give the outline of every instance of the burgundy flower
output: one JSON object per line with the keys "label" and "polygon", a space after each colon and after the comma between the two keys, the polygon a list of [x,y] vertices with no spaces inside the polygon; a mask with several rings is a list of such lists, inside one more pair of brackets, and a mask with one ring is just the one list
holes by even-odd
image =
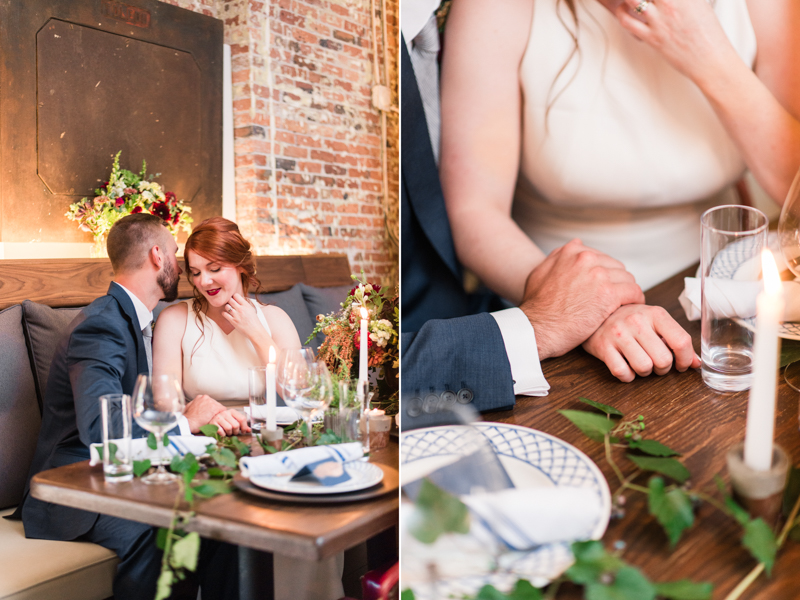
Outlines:
{"label": "burgundy flower", "polygon": [[159,217],[166,221],[169,221],[171,217],[170,211],[168,207],[165,203],[156,203],[150,208],[150,213]]}
{"label": "burgundy flower", "polygon": [[177,199],[175,194],[169,191],[165,193],[165,195],[166,201],[173,204],[177,203]]}
{"label": "burgundy flower", "polygon": [[177,211],[172,220],[172,224],[175,225],[177,225],[181,215],[181,211]]}
{"label": "burgundy flower", "polygon": [[115,202],[115,205],[118,207],[122,206],[125,202],[125,198],[123,197],[118,197]]}
{"label": "burgundy flower", "polygon": [[[357,331],[354,335],[354,345],[356,350],[360,350],[360,331]],[[367,344],[368,342],[367,351],[369,352],[373,344],[373,343],[368,334],[367,339]]]}
{"label": "burgundy flower", "polygon": [[138,206],[136,206],[131,210],[131,214],[135,214],[143,212],[142,211],[142,207]]}

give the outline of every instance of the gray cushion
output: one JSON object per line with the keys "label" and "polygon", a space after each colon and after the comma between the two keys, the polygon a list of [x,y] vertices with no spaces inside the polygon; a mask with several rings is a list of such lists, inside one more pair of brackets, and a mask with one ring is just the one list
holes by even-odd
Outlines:
{"label": "gray cushion", "polygon": [[18,504],[21,500],[29,469],[36,446],[41,419],[37,401],[34,381],[22,326],[23,308],[18,304],[0,312],[0,347],[3,353],[0,365],[0,509]]}
{"label": "gray cushion", "polygon": [[[338,312],[341,308],[341,304],[345,299],[350,291],[354,286],[350,285],[342,286],[319,288],[300,283],[299,285],[311,319],[315,324],[317,315],[322,314],[326,315],[332,312]],[[314,346],[317,347],[324,341],[324,333],[317,334]]]}
{"label": "gray cushion", "polygon": [[81,310],[80,308],[62,308],[56,309],[28,300],[23,301],[25,333],[28,339],[31,356],[31,361],[35,368],[34,375],[37,396],[41,407],[49,373],[51,362],[57,345],[67,330],[68,326]]}
{"label": "gray cushion", "polygon": [[[277,306],[285,311],[290,317],[298,332],[302,344],[305,345],[307,339],[311,333],[314,327],[314,323],[309,315],[300,287],[299,286],[303,284],[297,284],[287,291],[262,294],[258,294],[258,300],[263,303]],[[311,344],[316,348],[318,344]]]}

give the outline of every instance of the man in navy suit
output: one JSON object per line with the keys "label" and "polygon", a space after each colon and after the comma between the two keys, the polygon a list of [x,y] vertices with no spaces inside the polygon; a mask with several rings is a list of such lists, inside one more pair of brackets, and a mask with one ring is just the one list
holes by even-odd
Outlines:
{"label": "man in navy suit", "polygon": [[401,49],[402,108],[401,241],[402,252],[401,331],[403,428],[414,427],[431,422],[425,417],[455,404],[469,405],[479,411],[513,408],[516,395],[546,395],[549,387],[541,372],[540,360],[564,354],[587,339],[620,305],[645,301],[632,276],[626,277],[618,271],[622,264],[575,241],[551,253],[528,277],[524,299],[520,307],[491,312],[492,301],[465,293],[438,175],[435,147],[438,143],[437,88],[424,102],[419,90],[436,88],[437,73],[426,72],[420,58],[411,59],[417,47],[435,53],[437,43],[435,21],[431,16],[430,1],[404,2]]}
{"label": "man in navy suit", "polygon": [[[44,470],[88,459],[90,443],[102,442],[101,421],[98,399],[103,394],[132,393],[138,374],[151,372],[152,310],[160,299],[175,300],[181,270],[176,260],[177,245],[159,217],[142,213],[124,217],[114,225],[109,233],[107,247],[115,277],[106,296],[96,299],[77,316],[57,348],[52,362],[44,398],[42,422],[30,476]],[[33,498],[27,491],[21,507],[26,538],[93,541],[114,551],[121,557],[113,587],[115,599],[154,598],[162,558],[155,541],[155,529],[147,525],[45,502]],[[204,541],[198,567],[204,598],[238,598],[237,558],[234,547]],[[180,428],[187,434],[204,424],[222,407],[209,398],[188,406]],[[134,423],[134,437],[143,437],[147,433]]]}

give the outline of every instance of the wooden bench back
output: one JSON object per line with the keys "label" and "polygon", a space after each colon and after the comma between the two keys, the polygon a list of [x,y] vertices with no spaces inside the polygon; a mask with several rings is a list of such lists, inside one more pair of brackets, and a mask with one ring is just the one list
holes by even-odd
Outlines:
{"label": "wooden bench back", "polygon": [[[0,260],[0,310],[19,303],[26,299],[54,307],[84,306],[105,293],[113,277],[109,259],[20,259],[16,260]],[[349,284],[352,280],[348,257],[343,254],[313,254],[309,255],[271,256],[256,256],[257,275],[261,282],[263,292],[285,291],[300,282],[318,287],[329,287]],[[192,297],[191,288],[184,273],[179,282],[179,297],[184,298]],[[183,258],[178,261],[183,268]]]}

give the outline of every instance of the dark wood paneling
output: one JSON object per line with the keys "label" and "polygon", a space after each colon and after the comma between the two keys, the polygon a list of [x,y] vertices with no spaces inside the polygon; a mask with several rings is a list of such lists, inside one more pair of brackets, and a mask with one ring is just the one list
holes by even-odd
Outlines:
{"label": "dark wood paneling", "polygon": [[0,0],[0,237],[2,242],[88,242],[92,238],[64,217],[70,203],[87,195],[109,174],[113,154],[122,150],[121,165],[138,172],[144,159],[148,161],[150,173],[161,172],[158,182],[191,204],[196,222],[221,213],[222,21],[154,0],[25,0]]}
{"label": "dark wood paneling", "polygon": [[[28,260],[0,260],[0,310],[28,299],[54,307],[82,306],[105,293],[113,277],[113,272],[108,259],[32,259]],[[332,255],[318,254],[301,256],[266,256],[256,257],[258,275],[262,282],[262,291],[268,292],[285,290],[300,282],[319,287],[326,287],[350,284],[350,268],[346,255]],[[191,297],[191,287],[183,275],[179,287],[179,297]]]}

